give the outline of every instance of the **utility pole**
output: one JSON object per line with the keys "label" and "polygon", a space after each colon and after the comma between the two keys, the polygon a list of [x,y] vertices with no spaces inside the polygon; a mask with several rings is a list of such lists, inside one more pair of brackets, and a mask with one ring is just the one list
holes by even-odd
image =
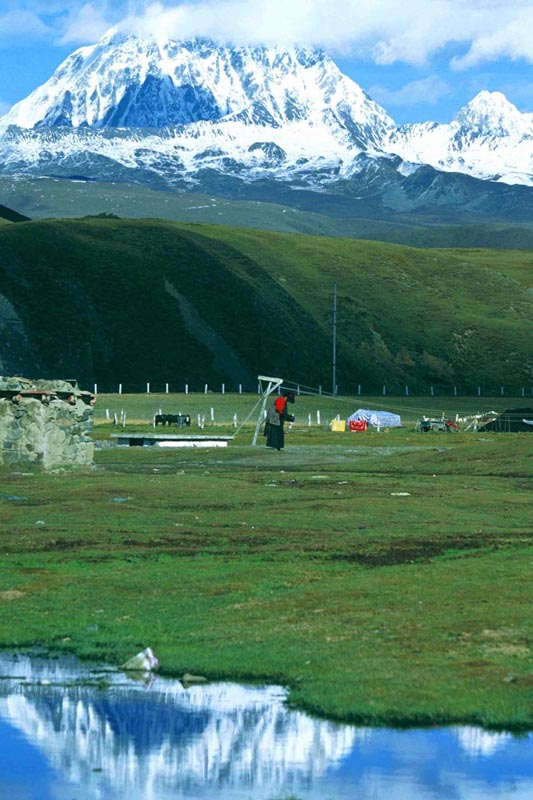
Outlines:
{"label": "utility pole", "polygon": [[333,346],[332,369],[332,393],[335,398],[337,393],[336,372],[336,338],[337,316],[337,285],[335,281],[334,285],[333,302]]}

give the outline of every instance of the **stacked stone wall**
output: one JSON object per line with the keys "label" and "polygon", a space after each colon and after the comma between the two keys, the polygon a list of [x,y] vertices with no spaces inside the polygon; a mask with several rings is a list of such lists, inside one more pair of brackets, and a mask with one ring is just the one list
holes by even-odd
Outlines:
{"label": "stacked stone wall", "polygon": [[93,461],[94,445],[90,437],[92,429],[93,397],[85,392],[80,392],[75,382],[53,381],[39,381],[33,382],[22,379],[10,379],[0,378],[0,465],[38,467],[47,470],[65,467],[90,465]]}

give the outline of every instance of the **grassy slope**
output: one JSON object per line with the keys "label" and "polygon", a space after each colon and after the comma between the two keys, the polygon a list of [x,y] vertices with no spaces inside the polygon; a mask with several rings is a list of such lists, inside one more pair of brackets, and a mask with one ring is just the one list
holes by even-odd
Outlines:
{"label": "grassy slope", "polygon": [[43,221],[3,227],[0,233],[0,288],[15,305],[48,373],[76,373],[81,380],[106,383],[155,381],[202,382],[236,379],[185,326],[175,299],[164,290],[167,279],[237,354],[247,375],[280,373],[313,386],[330,382],[332,287],[338,283],[338,380],[353,391],[358,383],[378,388],[383,381],[392,389],[440,384],[465,388],[529,385],[533,358],[528,330],[533,300],[525,286],[530,276],[531,253],[487,253],[490,268],[481,263],[485,254],[412,249],[390,244],[273,233],[221,226],[183,225],[153,220],[127,221],[89,219],[82,221]]}
{"label": "grassy slope", "polygon": [[529,288],[533,288],[533,250],[519,250],[502,252],[497,250],[479,249],[459,249],[446,251],[450,255],[455,255],[467,267],[471,265],[484,267],[501,272]]}
{"label": "grassy slope", "polygon": [[29,218],[20,214],[12,209],[4,205],[0,205],[0,220],[2,223],[6,221],[11,222],[17,222],[28,221]]}
{"label": "grassy slope", "polygon": [[345,435],[290,433],[282,455],[237,444],[225,450],[177,453],[149,450],[108,450],[98,454],[98,470],[50,476],[3,473],[3,493],[21,498],[15,502],[0,497],[0,583],[0,646],[19,647],[41,644],[116,664],[146,645],[153,645],[167,673],[195,672],[214,677],[252,677],[284,682],[291,687],[291,700],[318,713],[366,724],[428,724],[459,721],[508,728],[532,728],[530,563],[533,554],[529,518],[532,464],[528,435],[418,435],[408,431]]}
{"label": "grassy slope", "polygon": [[[181,229],[212,237],[215,243],[225,241],[278,277],[290,293],[327,329],[331,323],[330,308],[333,282],[339,282],[339,337],[347,353],[362,338],[367,340],[355,351],[362,356],[346,368],[364,374],[360,363],[371,359],[374,366],[372,378],[389,382],[395,373],[398,385],[410,382],[403,370],[410,361],[424,362],[427,381],[452,384],[455,380],[475,386],[475,363],[484,370],[481,382],[498,384],[492,363],[503,348],[521,351],[509,374],[516,368],[525,378],[531,368],[531,350],[524,324],[529,313],[530,293],[523,289],[530,286],[533,273],[533,253],[528,251],[511,252],[491,251],[423,251],[384,243],[337,241],[316,237],[290,236],[222,227],[181,225]],[[378,334],[369,342],[369,330]],[[508,352],[506,361],[509,366],[513,356]],[[524,355],[529,366],[524,373]],[[518,335],[516,340],[511,332],[513,327]]]}
{"label": "grassy slope", "polygon": [[410,216],[398,216],[391,220],[383,220],[356,218],[341,218],[316,211],[304,211],[270,202],[232,200],[219,196],[194,193],[181,194],[151,190],[138,185],[60,180],[49,178],[33,179],[22,176],[0,176],[0,196],[5,202],[33,219],[54,218],[74,218],[105,213],[127,218],[144,218],[148,216],[175,221],[211,223],[278,231],[393,242],[420,247],[458,247],[533,248],[533,226],[529,224],[513,224],[494,221],[451,225],[430,223],[422,217]]}

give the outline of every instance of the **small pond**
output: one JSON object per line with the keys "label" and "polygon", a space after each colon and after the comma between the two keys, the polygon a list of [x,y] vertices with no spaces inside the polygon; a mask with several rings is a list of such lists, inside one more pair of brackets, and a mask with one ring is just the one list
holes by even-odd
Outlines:
{"label": "small pond", "polygon": [[285,691],[276,685],[263,687],[218,683],[185,687],[181,682],[159,678],[135,681],[121,673],[96,669],[65,657],[60,660],[0,654],[0,797],[14,800],[206,800],[417,800],[440,798],[448,800],[530,800],[533,796],[533,737],[487,732],[476,728],[458,727],[403,731],[360,728],[319,720],[284,707]]}

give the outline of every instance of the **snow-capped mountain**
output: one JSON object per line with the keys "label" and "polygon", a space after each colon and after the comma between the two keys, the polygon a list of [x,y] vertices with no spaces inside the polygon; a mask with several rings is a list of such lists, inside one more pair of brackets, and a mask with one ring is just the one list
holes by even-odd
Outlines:
{"label": "snow-capped mountain", "polygon": [[320,785],[321,777],[350,753],[357,742],[366,740],[367,730],[313,719],[301,712],[290,711],[285,707],[286,692],[280,687],[248,687],[224,682],[186,688],[178,681],[156,680],[147,691],[144,685],[121,674],[105,673],[111,685],[105,693],[82,683],[94,682],[94,673],[69,659],[68,664],[35,663],[32,659],[1,657],[2,675],[25,675],[28,682],[20,685],[0,681],[0,719],[17,728],[33,746],[42,750],[54,768],[75,786],[86,787],[86,798],[205,798],[221,795],[235,797],[287,796],[289,787]]}
{"label": "snow-capped mountain", "polygon": [[513,184],[533,185],[533,114],[522,114],[502,93],[482,91],[472,101],[462,108],[450,124],[427,123],[404,126],[392,131],[386,149],[405,160],[420,164],[427,164],[441,170],[467,173],[475,177]]}
{"label": "snow-capped mountain", "polygon": [[330,124],[345,127],[353,138],[359,136],[362,144],[380,143],[383,135],[394,123],[384,110],[371,100],[358,85],[344,76],[324,52],[314,49],[285,50],[277,48],[256,47],[226,48],[204,39],[181,42],[108,34],[97,45],[81,48],[68,57],[47,82],[14,107],[2,120],[2,125],[11,124],[26,128],[54,126],[103,128],[108,127],[138,128],[188,125],[197,122],[242,121],[248,124],[276,128],[303,120],[312,125]]}
{"label": "snow-capped mountain", "polygon": [[[156,159],[165,158],[162,174],[169,175],[165,155],[174,160],[175,172],[189,176],[205,166],[218,166],[221,158],[236,160],[251,169],[264,162],[273,162],[275,171],[284,162],[283,172],[289,172],[304,160],[337,164],[351,161],[360,152],[378,153],[394,121],[358,86],[342,74],[327,54],[315,49],[284,50],[264,47],[231,49],[206,40],[179,42],[109,35],[95,46],[81,48],[66,59],[50,80],[17,105],[0,121],[0,131],[11,125],[34,132],[9,139],[11,148],[26,163],[38,164],[43,146],[59,160],[73,153],[90,152],[129,166],[134,163],[157,171]],[[11,157],[4,149],[4,164],[9,168]],[[84,128],[96,134],[88,136]]]}
{"label": "snow-capped mountain", "polygon": [[[222,180],[226,191],[238,195],[243,187],[271,181],[293,188],[327,190],[340,182],[349,182],[354,195],[374,194],[386,185],[411,198],[420,190],[412,176],[426,165],[441,173],[462,173],[484,181],[533,186],[533,114],[522,114],[499,93],[482,92],[447,125],[432,123],[400,126],[354,82],[342,74],[330,57],[321,50],[310,48],[227,47],[205,39],[178,42],[118,34],[113,30],[95,45],[78,49],[57,69],[50,79],[0,119],[0,160],[3,172],[135,182],[163,188],[187,189],[202,186],[213,192]],[[427,187],[436,177],[424,173],[424,204],[428,202]],[[486,196],[486,187],[469,191]]]}

